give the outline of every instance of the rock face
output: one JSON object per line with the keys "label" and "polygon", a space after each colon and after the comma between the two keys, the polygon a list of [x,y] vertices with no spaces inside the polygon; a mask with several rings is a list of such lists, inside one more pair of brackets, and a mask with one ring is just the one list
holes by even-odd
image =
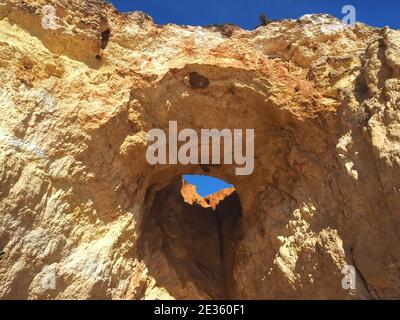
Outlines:
{"label": "rock face", "polygon": [[[249,32],[233,26],[196,27],[171,25],[157,26],[147,15],[137,12],[121,15],[111,5],[96,0],[84,1],[0,0],[0,252],[0,299],[63,299],[69,298],[92,299],[236,298],[249,299],[361,299],[400,298],[400,32],[363,25],[344,26],[335,18],[324,15],[305,16],[297,20],[281,20]],[[179,128],[241,128],[255,129],[255,154],[254,173],[249,176],[236,176],[234,165],[151,165],[146,161],[147,133],[152,128],[167,129],[169,120],[177,120]],[[180,193],[182,174],[206,173],[234,184],[236,191],[212,209],[185,203]],[[43,28],[43,6],[51,2],[55,7],[57,30]],[[342,268],[347,265],[355,267],[356,288],[344,289]]]}

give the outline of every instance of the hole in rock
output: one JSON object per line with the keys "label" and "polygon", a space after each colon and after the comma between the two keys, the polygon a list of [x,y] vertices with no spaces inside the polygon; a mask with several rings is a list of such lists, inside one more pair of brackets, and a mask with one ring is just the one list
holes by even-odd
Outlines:
{"label": "hole in rock", "polygon": [[204,89],[208,87],[210,82],[209,81],[205,76],[203,76],[196,72],[190,72],[189,75],[189,83],[192,89]]}
{"label": "hole in rock", "polygon": [[197,192],[201,197],[205,197],[212,194],[225,189],[231,188],[234,186],[220,179],[211,176],[203,175],[183,175],[183,179],[190,184],[195,186]]}
{"label": "hole in rock", "polygon": [[242,236],[242,212],[239,196],[233,187],[225,183],[220,185],[229,187],[203,197],[197,191],[194,185],[181,178],[177,178],[170,184],[152,196],[148,195],[146,199],[147,209],[143,219],[139,241],[139,255],[148,269],[148,275],[155,279],[157,287],[164,288],[172,296],[177,299],[235,299],[235,285],[233,273],[237,245]]}
{"label": "hole in rock", "polygon": [[110,33],[111,33],[110,29],[108,29],[104,31],[101,34],[101,47],[103,50],[106,49],[107,46],[109,41]]}

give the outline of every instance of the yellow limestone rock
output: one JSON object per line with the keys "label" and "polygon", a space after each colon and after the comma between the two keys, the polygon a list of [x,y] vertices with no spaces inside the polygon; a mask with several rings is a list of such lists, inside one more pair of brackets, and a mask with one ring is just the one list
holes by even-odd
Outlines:
{"label": "yellow limestone rock", "polygon": [[[154,24],[150,17],[140,12],[119,14],[110,4],[97,0],[88,1],[0,0],[0,252],[0,299],[47,299],[203,299],[226,298],[257,299],[361,299],[400,298],[400,68],[400,31],[370,27],[360,23],[346,27],[338,20],[328,15],[309,15],[296,20],[277,21],[250,31],[231,26],[198,27]],[[254,173],[249,176],[237,176],[233,165],[150,165],[146,160],[146,132],[153,128],[167,129],[169,120],[177,121],[179,128],[192,128],[198,132],[202,128],[250,128],[255,130],[255,152]],[[236,189],[212,208],[185,203],[180,192],[182,174],[208,174],[231,182]],[[344,266],[354,266],[356,279],[355,288],[343,288]],[[51,3],[55,9],[55,20],[45,20],[43,7]],[[42,21],[53,21],[49,28]]]}

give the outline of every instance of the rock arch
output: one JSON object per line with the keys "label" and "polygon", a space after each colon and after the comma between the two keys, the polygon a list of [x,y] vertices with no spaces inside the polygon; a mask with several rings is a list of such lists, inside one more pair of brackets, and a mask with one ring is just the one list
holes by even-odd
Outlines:
{"label": "rock arch", "polygon": [[[247,299],[290,298],[399,298],[399,179],[399,31],[378,29],[359,24],[345,29],[336,18],[325,15],[308,15],[299,19],[274,22],[251,31],[233,27],[228,37],[215,28],[168,25],[157,26],[143,13],[120,14],[112,6],[101,1],[58,1],[57,15],[65,27],[56,34],[41,27],[40,4],[6,0],[0,11],[0,106],[8,112],[0,112],[0,253],[0,295],[1,299],[32,298],[60,299],[65,298],[162,298],[175,296],[153,271],[157,270],[141,251],[139,244],[146,231],[146,213],[152,212],[155,197],[168,191],[182,174],[206,173],[233,183],[241,202],[243,231],[237,244],[231,279],[236,283],[229,296]],[[233,165],[150,166],[146,161],[146,132],[153,128],[166,129],[169,120],[176,120],[181,128],[253,128],[255,132],[255,170],[251,176],[236,176]],[[344,290],[341,286],[343,265],[353,265],[357,273],[357,290]],[[186,292],[187,297],[221,296],[219,292],[196,283],[200,289]],[[42,287],[48,265],[57,274],[56,289]],[[102,44],[101,32],[110,29],[109,39]]]}

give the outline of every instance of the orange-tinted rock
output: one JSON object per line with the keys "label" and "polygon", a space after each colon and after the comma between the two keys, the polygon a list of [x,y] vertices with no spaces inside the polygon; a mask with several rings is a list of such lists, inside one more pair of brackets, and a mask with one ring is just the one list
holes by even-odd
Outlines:
{"label": "orange-tinted rock", "polygon": [[183,197],[185,202],[189,204],[197,204],[205,208],[209,208],[210,207],[215,210],[220,201],[222,201],[236,190],[234,187],[228,188],[223,189],[219,191],[204,197],[202,197],[197,193],[196,186],[188,183],[182,178],[182,186],[181,193]]}
{"label": "orange-tinted rock", "polygon": [[[400,31],[375,28],[360,23],[346,28],[338,19],[325,15],[308,15],[295,20],[277,21],[251,31],[229,26],[200,27],[169,25],[158,26],[144,13],[118,13],[110,4],[97,0],[55,1],[58,30],[44,29],[42,25],[44,0],[2,0],[0,4],[0,253],[0,299],[7,299],[129,299],[196,298],[231,297],[245,299],[349,299],[400,298],[400,214]],[[146,132],[154,128],[167,129],[170,120],[178,121],[178,128],[255,129],[255,169],[251,176],[236,176],[235,165],[149,165],[145,156],[148,145]],[[181,175],[205,173],[231,182],[236,187],[205,198],[197,197],[193,188],[187,186],[186,197],[204,207],[186,204],[179,193]],[[343,289],[344,266],[354,266],[357,290]]]}

